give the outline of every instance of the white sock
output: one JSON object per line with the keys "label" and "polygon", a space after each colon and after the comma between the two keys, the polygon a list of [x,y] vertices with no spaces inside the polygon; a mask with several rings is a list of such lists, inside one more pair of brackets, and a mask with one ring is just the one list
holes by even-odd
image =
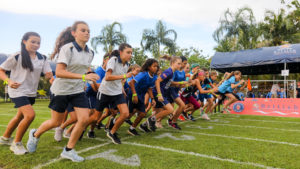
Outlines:
{"label": "white sock", "polygon": [[130,125],[130,130],[134,130],[135,128],[131,126]]}

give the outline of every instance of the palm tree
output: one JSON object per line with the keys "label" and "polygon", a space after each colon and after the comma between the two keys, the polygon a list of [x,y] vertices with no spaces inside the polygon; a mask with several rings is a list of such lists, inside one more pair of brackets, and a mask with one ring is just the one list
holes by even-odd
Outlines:
{"label": "palm tree", "polygon": [[105,26],[101,31],[100,35],[97,36],[92,38],[91,43],[92,46],[95,51],[97,52],[97,47],[98,45],[102,45],[104,46],[103,49],[104,51],[110,53],[114,49],[116,45],[120,45],[121,43],[125,43],[127,38],[126,37],[122,32],[122,25],[118,22],[112,22],[114,23]]}
{"label": "palm tree", "polygon": [[160,52],[162,44],[163,45],[169,48],[170,52],[171,53],[175,53],[176,46],[175,42],[177,38],[177,34],[175,30],[171,29],[167,29],[166,25],[160,20],[159,20],[156,25],[155,30],[149,29],[145,29],[143,32],[142,40],[141,41],[141,45],[143,49],[151,52],[155,58],[159,58],[160,56]]}
{"label": "palm tree", "polygon": [[[259,38],[261,34],[257,26],[253,13],[252,9],[248,8],[249,7],[245,7],[240,9],[235,13],[233,13],[228,9],[226,10],[224,14],[224,19],[221,19],[219,28],[214,32],[213,37],[215,41],[219,43],[219,45],[226,45],[231,44],[231,46],[233,41],[235,41],[236,42],[233,48],[232,47],[228,48],[230,46],[225,46],[215,47],[218,48],[222,48],[222,50],[227,49],[237,50],[250,49],[256,48],[256,45]],[[231,42],[224,42],[228,40]]]}
{"label": "palm tree", "polygon": [[285,14],[285,10],[284,9],[280,9],[279,13],[277,14],[273,11],[268,10],[264,19],[264,22],[260,24],[260,28],[263,30],[264,38],[270,41],[272,46],[282,45],[284,41],[292,42],[297,41],[298,37],[299,39],[299,34],[297,36],[297,28],[299,33],[299,28],[296,27],[298,26],[293,24],[295,24],[288,15]]}

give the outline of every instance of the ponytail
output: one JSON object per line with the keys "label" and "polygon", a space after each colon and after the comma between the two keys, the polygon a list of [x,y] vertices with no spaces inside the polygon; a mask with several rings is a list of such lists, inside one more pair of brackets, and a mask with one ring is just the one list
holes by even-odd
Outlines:
{"label": "ponytail", "polygon": [[55,47],[53,53],[50,55],[50,59],[53,60],[56,55],[57,54],[59,53],[62,46],[68,43],[75,41],[75,39],[72,35],[72,33],[71,35],[72,27],[68,27],[62,31],[56,40],[55,45]]}

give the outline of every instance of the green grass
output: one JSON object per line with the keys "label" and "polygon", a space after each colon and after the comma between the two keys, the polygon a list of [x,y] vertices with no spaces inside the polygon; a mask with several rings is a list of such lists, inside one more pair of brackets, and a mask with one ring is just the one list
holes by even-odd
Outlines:
{"label": "green grass", "polygon": [[[125,123],[118,132],[122,140],[123,144],[119,145],[112,144],[105,134],[103,130],[96,130],[96,135],[98,139],[91,139],[85,138],[76,145],[76,150],[81,151],[80,155],[86,157],[113,149],[117,151],[112,154],[126,158],[136,155],[140,158],[140,166],[135,167],[117,163],[103,158],[98,158],[80,163],[76,163],[66,160],[59,160],[45,166],[42,168],[118,168],[122,169],[131,168],[156,168],[154,169],[176,168],[180,169],[185,168],[255,168],[273,167],[276,168],[300,168],[300,162],[298,159],[300,152],[300,119],[294,118],[271,117],[257,116],[248,116],[225,114],[216,114],[211,116],[212,121],[206,121],[199,119],[195,122],[186,122],[178,124],[183,128],[180,132],[166,126],[166,120],[163,120],[164,128],[154,133],[147,134],[137,137],[129,136],[126,131],[129,126]],[[35,153],[22,156],[16,156],[10,151],[8,146],[0,146],[0,168],[32,168],[36,166],[44,164],[59,157],[63,147],[67,144],[67,139],[57,143],[53,138],[54,131],[52,130],[43,135],[40,140],[37,151]],[[48,108],[48,101],[37,101],[34,107],[36,111],[36,118],[29,128],[36,128],[44,121],[50,118],[50,112]],[[0,135],[4,132],[5,126],[16,113],[12,103],[0,103]],[[186,135],[194,140],[174,140],[167,137],[161,139],[155,137],[168,133],[179,139]],[[28,131],[23,138],[23,144],[26,144],[28,137]],[[197,110],[194,117],[199,117],[199,113]],[[86,149],[92,147],[94,149]]]}

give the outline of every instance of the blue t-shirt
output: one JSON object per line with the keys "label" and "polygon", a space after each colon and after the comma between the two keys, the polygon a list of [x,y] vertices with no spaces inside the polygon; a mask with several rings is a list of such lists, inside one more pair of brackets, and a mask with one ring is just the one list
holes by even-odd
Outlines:
{"label": "blue t-shirt", "polygon": [[[160,76],[161,77],[163,81],[161,82],[160,83],[160,88],[163,95],[165,91],[170,87],[173,77],[173,72],[171,68],[169,68],[167,69],[163,72],[162,73]],[[156,88],[154,88],[153,91],[153,92],[156,96],[157,93]]]}
{"label": "blue t-shirt", "polygon": [[[145,72],[141,72],[132,79],[135,80],[135,89],[139,99],[143,101],[144,101],[144,97],[147,92],[149,88],[154,88],[155,86],[155,82],[157,79],[157,75],[154,75],[152,78],[150,75],[147,71],[143,71]],[[132,95],[131,90],[130,91],[130,95]]]}
{"label": "blue t-shirt", "polygon": [[130,87],[128,83],[135,77],[133,76],[129,78],[125,81],[124,86],[124,90],[127,95],[130,89]]}
{"label": "blue t-shirt", "polygon": [[[184,81],[185,81],[186,77],[185,75],[185,71],[183,70],[181,71],[177,70],[174,72],[173,81],[177,82]],[[179,92],[180,88],[175,87],[175,91],[178,92]]]}
{"label": "blue t-shirt", "polygon": [[234,84],[239,83],[235,81],[235,77],[233,75],[232,77],[225,81],[218,87],[218,91],[221,93],[225,93],[226,91],[231,92],[232,92],[231,84]]}
{"label": "blue t-shirt", "polygon": [[[101,83],[103,79],[105,76],[106,72],[102,67],[98,67],[95,72],[100,78],[95,82],[100,83]],[[97,95],[97,91],[94,91],[89,83],[87,83],[86,94],[89,96],[95,96]]]}

